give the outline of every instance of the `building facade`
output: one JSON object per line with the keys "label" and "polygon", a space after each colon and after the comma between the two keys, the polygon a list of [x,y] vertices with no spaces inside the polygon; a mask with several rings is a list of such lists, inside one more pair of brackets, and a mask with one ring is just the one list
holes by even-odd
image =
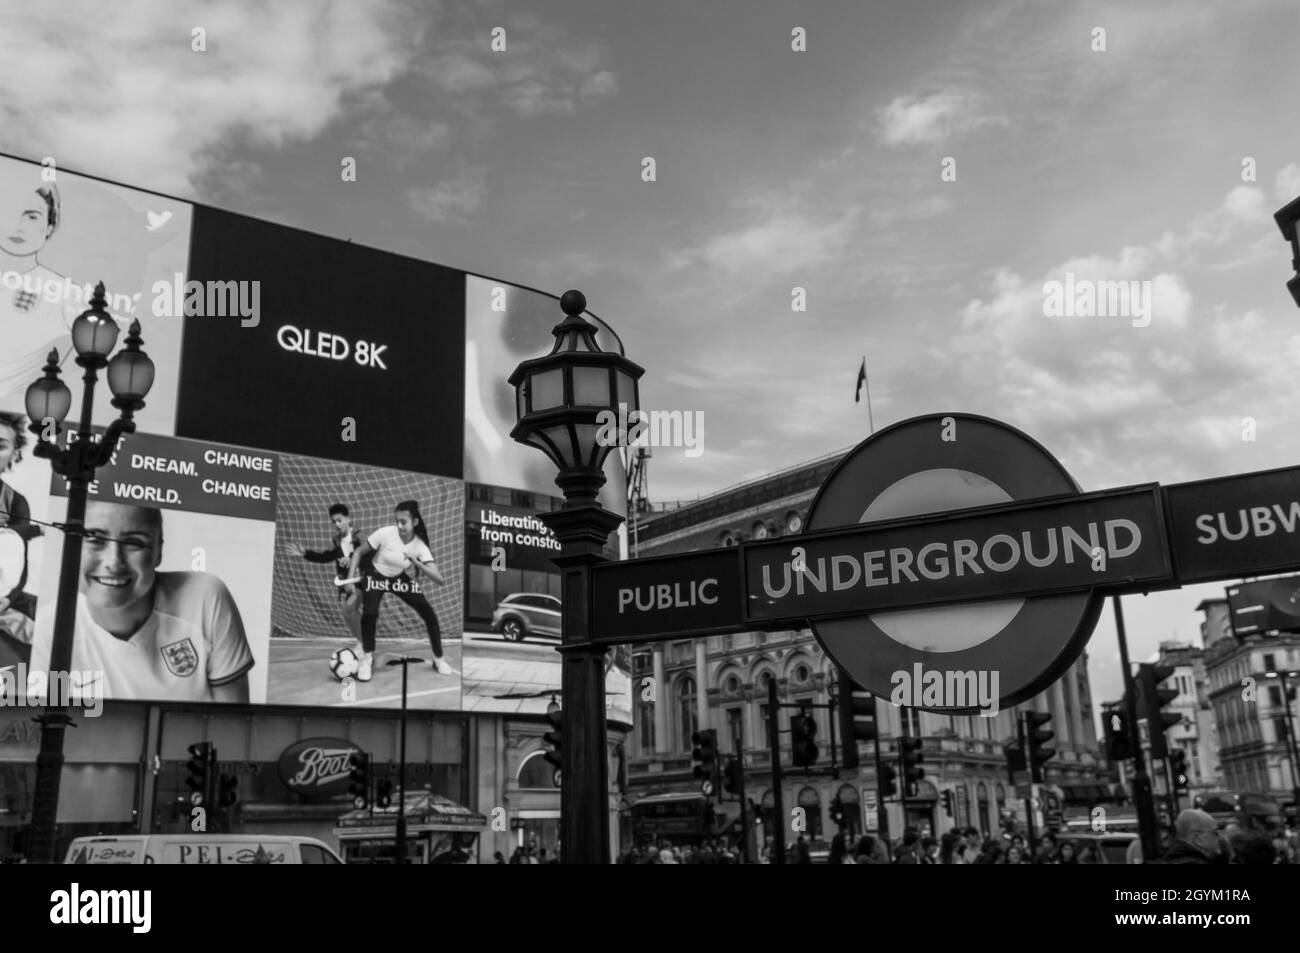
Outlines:
{"label": "building facade", "polygon": [[1204,648],[1207,689],[1219,735],[1219,755],[1224,786],[1230,791],[1268,794],[1286,801],[1294,801],[1300,788],[1300,773],[1296,769],[1296,688],[1300,681],[1300,633],[1250,634],[1240,640],[1233,638],[1226,600],[1206,600],[1199,607],[1206,615],[1202,628],[1212,636]]}
{"label": "building facade", "polygon": [[[630,800],[699,793],[700,782],[692,776],[692,736],[698,730],[715,729],[723,758],[743,748],[747,798],[759,805],[768,824],[775,799],[768,739],[768,685],[775,680],[780,705],[826,706],[837,689],[837,672],[808,629],[748,632],[638,647],[633,656],[634,728],[629,746],[628,787]],[[957,826],[996,832],[1011,815],[1022,814],[1022,803],[1008,781],[1004,747],[1016,737],[1016,710],[1005,710],[991,717],[958,717],[895,707],[886,699],[876,699],[882,759],[896,759],[905,717],[909,736],[922,738],[925,775],[914,798],[886,803],[883,818],[878,811],[874,745],[859,744],[859,767],[831,773],[832,717],[826,708],[809,708],[817,724],[818,762],[811,770],[790,768],[789,709],[780,712],[783,810],[801,809],[809,837],[828,837],[837,830],[833,815],[854,835],[886,825],[893,838],[908,824],[936,835]],[[839,460],[838,455],[783,471],[691,503],[640,513],[632,535],[638,556],[665,555],[733,545],[748,539],[772,539],[799,533],[815,492]],[[1022,707],[1051,713],[1057,756],[1047,765],[1047,780],[1083,803],[1098,794],[1108,781],[1108,768],[1098,745],[1085,652],[1059,681]],[[739,805],[725,801],[718,807],[726,821],[735,820]]]}
{"label": "building facade", "polygon": [[1177,748],[1185,752],[1189,775],[1189,790],[1193,796],[1205,790],[1221,788],[1224,784],[1220,764],[1217,731],[1206,678],[1203,649],[1188,643],[1168,641],[1160,643],[1158,664],[1174,668],[1174,673],[1165,681],[1164,686],[1178,691],[1178,695],[1165,708],[1181,716],[1180,724],[1169,727],[1166,733],[1166,744],[1171,750]]}
{"label": "building facade", "polygon": [[[58,844],[64,850],[74,837],[104,834],[177,833],[194,830],[195,819],[186,783],[190,744],[209,741],[216,749],[217,771],[236,780],[237,801],[231,812],[230,832],[312,836],[339,850],[336,827],[353,806],[347,787],[347,756],[353,749],[371,755],[373,779],[397,782],[401,724],[396,712],[211,705],[180,706],[108,701],[98,717],[75,716],[77,728],[67,731],[58,816]],[[490,863],[497,851],[508,857],[524,843],[555,852],[559,842],[560,794],[541,739],[548,725],[543,717],[408,711],[406,734],[406,790],[429,791],[480,816],[470,852],[472,862]],[[35,786],[35,762],[41,739],[32,708],[0,706],[0,863],[22,857]],[[614,851],[620,846],[621,756],[628,726],[609,721],[610,782],[609,817]],[[429,845],[430,851],[440,848],[437,837]]]}

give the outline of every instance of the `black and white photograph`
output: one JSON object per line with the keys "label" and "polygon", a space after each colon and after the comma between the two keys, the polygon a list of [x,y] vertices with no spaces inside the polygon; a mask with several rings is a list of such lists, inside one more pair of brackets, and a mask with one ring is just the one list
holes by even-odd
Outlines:
{"label": "black and white photograph", "polygon": [[[1203,932],[1221,944],[1292,930],[1285,879],[1239,867],[1300,865],[1300,438],[1294,396],[1300,353],[1299,7],[1291,0],[908,0],[666,0],[653,4],[588,0],[314,0],[310,3],[0,0],[0,579],[0,865],[71,864],[1023,865],[1126,868],[1044,875],[1053,901],[1019,900],[1017,875],[880,875],[854,923],[932,944],[931,907],[966,925],[1000,912],[1049,945]],[[97,924],[182,938],[180,886],[143,875],[120,910],[88,878],[31,879],[33,917],[52,929]],[[331,920],[295,925],[320,885],[292,880],[232,917],[301,943]],[[428,909],[438,923],[489,914],[501,895],[456,886]],[[370,919],[396,923],[422,886],[398,876]],[[796,906],[764,905],[768,920],[804,923]],[[710,919],[758,922],[745,907]]]}
{"label": "black and white photograph", "polygon": [[[299,705],[460,710],[462,554],[458,551],[464,492],[459,481],[302,457],[282,455],[276,517],[277,543],[273,592],[269,702]],[[387,664],[392,660],[416,656],[421,664],[408,666],[405,701],[402,668]]]}

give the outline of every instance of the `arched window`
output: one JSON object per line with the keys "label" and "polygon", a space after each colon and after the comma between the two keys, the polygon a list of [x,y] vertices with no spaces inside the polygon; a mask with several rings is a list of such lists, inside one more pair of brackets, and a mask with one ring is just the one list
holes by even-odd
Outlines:
{"label": "arched window", "polygon": [[683,678],[678,685],[679,721],[682,731],[682,748],[687,751],[692,750],[692,736],[696,731],[698,726],[697,717],[697,703],[696,686],[694,680],[690,678]]}
{"label": "arched window", "polygon": [[820,796],[816,789],[810,786],[806,786],[800,790],[797,799],[797,805],[804,809],[806,824],[806,839],[822,838],[822,814]]}
{"label": "arched window", "polygon": [[554,779],[555,769],[545,760],[544,752],[538,751],[528,756],[520,766],[517,779],[520,788],[533,789],[555,789]]}
{"label": "arched window", "polygon": [[996,829],[996,825],[991,825],[989,818],[989,810],[990,806],[988,788],[984,781],[980,781],[977,785],[978,820],[975,826],[979,827],[982,833],[988,834],[992,830]]}

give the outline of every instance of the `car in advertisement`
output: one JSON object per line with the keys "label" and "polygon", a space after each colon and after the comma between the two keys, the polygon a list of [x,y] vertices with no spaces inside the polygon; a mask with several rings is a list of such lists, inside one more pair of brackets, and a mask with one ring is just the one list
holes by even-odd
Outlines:
{"label": "car in advertisement", "polygon": [[492,631],[500,633],[507,641],[519,642],[529,638],[558,640],[561,636],[561,601],[553,596],[541,593],[512,593],[501,600],[494,612],[491,625]]}

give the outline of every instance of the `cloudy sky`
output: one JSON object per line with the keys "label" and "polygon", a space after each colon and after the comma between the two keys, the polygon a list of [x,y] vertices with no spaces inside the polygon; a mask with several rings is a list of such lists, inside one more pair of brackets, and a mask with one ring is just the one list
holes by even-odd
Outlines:
{"label": "cloudy sky", "polygon": [[[876,427],[919,414],[958,409],[1003,419],[1040,439],[1088,490],[1154,480],[1169,482],[1297,463],[1300,442],[1295,422],[1300,316],[1285,289],[1290,257],[1270,214],[1300,192],[1299,73],[1294,67],[1300,12],[1293,1],[1052,3],[721,0],[618,4],[557,0],[541,5],[344,0],[307,4],[214,3],[119,4],[107,20],[98,2],[1,3],[0,148],[75,169],[556,292],[579,286],[645,369],[643,405],[704,413],[705,453],[656,452],[649,479],[654,499],[688,498],[856,443],[868,434],[866,404],[852,401],[858,363],[867,356]],[[1082,279],[1151,282],[1151,318],[1045,316],[1043,286],[1070,271]],[[1150,656],[1160,639],[1197,637],[1196,603],[1222,585],[1127,600],[1134,658]],[[1114,636],[1108,613],[1090,647],[1098,699],[1119,693]],[[341,182],[341,161],[356,158],[358,182]],[[806,289],[807,311],[791,310],[793,288]],[[206,53],[191,50],[192,30],[206,31]],[[806,30],[806,51],[791,50],[793,29]],[[505,28],[506,50],[490,48],[495,27]],[[644,158],[655,159],[655,181],[643,181]],[[1243,440],[1243,419],[1254,418],[1255,440]]]}

